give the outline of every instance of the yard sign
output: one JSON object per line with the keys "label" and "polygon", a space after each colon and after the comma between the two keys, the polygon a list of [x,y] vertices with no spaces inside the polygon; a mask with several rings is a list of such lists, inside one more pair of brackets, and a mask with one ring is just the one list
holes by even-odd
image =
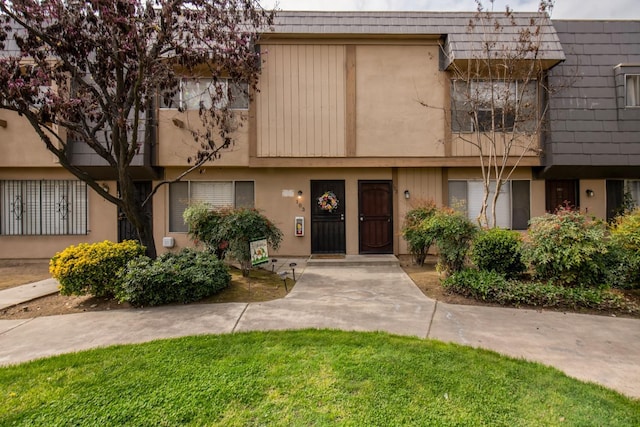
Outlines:
{"label": "yard sign", "polygon": [[268,250],[267,239],[258,239],[260,240],[250,241],[250,249],[252,266],[256,266],[262,264],[267,263],[269,259]]}

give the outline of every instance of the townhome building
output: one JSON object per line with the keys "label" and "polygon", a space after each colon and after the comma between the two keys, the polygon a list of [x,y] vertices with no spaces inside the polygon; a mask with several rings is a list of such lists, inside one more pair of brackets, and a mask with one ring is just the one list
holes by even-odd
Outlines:
{"label": "townhome building", "polygon": [[[258,91],[250,98],[239,96],[233,101],[236,121],[232,144],[221,156],[178,182],[160,188],[149,207],[159,252],[193,246],[181,214],[192,203],[203,202],[215,207],[247,207],[259,209],[284,232],[279,254],[297,256],[320,254],[403,254],[408,252],[400,232],[406,211],[429,200],[441,205],[463,202],[466,214],[475,219],[482,192],[480,161],[477,148],[465,142],[464,133],[478,131],[465,122],[464,110],[458,102],[454,68],[467,67],[476,60],[482,32],[469,29],[475,13],[421,12],[279,12],[273,31],[262,36],[259,46],[263,59]],[[539,76],[532,82],[532,105],[546,125],[535,130],[535,146],[508,161],[517,167],[502,190],[496,210],[498,226],[525,230],[529,219],[553,209],[566,201],[604,219],[622,204],[624,193],[636,191],[640,158],[638,91],[640,22],[552,21],[545,17],[540,22]],[[47,258],[70,244],[135,237],[124,215],[64,170],[19,116],[0,109],[0,139],[4,148],[0,163],[0,258]],[[141,148],[134,171],[142,199],[160,179],[173,179],[185,171],[193,154],[189,127],[198,122],[197,109],[208,82],[205,74],[197,79],[184,79],[174,100],[159,102],[155,110],[156,132]],[[111,193],[119,191],[108,167],[80,145],[73,146],[74,161],[91,171]],[[541,16],[533,13],[515,13],[516,27],[525,27]],[[496,41],[510,43],[517,33],[506,31]],[[571,80],[565,91],[548,91],[554,84]]]}
{"label": "townhome building", "polygon": [[553,22],[567,60],[549,71],[549,83],[557,90],[550,96],[548,133],[543,152],[543,168],[535,177],[545,181],[545,210],[551,210],[564,201],[600,218],[610,219],[619,213],[626,203],[638,205],[640,201],[640,21],[562,21]]}

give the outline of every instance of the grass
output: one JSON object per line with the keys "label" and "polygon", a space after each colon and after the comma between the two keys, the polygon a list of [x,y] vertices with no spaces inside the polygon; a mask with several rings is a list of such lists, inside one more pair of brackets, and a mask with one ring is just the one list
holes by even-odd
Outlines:
{"label": "grass", "polygon": [[640,403],[600,386],[571,379],[553,368],[500,356],[495,353],[427,340],[376,333],[354,333],[335,331],[296,331],[292,332],[257,332],[229,335],[190,337],[136,345],[120,346],[61,356],[0,369],[0,425],[140,425],[215,425],[234,426],[257,425],[447,425],[503,425],[513,426],[594,425],[621,426],[640,425]]}

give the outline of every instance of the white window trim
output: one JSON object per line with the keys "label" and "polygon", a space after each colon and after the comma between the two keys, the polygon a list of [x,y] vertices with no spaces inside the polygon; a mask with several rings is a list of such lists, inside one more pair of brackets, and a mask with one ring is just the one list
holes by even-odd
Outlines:
{"label": "white window trim", "polygon": [[[640,108],[640,74],[636,73],[624,73],[624,92],[625,108],[629,108],[632,109],[636,108]],[[634,104],[629,103],[629,93],[628,83],[631,77],[635,79],[637,87],[635,91],[634,91],[637,98]]]}

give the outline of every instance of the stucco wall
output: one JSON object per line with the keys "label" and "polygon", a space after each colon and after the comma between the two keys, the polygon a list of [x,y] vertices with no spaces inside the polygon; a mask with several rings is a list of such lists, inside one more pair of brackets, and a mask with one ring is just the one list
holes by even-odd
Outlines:
{"label": "stucco wall", "polygon": [[[5,259],[36,258],[50,258],[57,252],[71,245],[86,242],[99,242],[105,240],[117,241],[117,210],[115,206],[96,194],[88,188],[88,234],[84,235],[40,236],[12,236],[0,235],[0,258]],[[42,168],[34,169],[29,168],[15,169],[6,169],[0,169],[0,180],[55,180],[74,179],[70,174],[61,169],[52,168],[46,169]],[[116,187],[115,183],[107,183],[113,193]]]}
{"label": "stucco wall", "polygon": [[14,167],[18,166],[39,167],[53,167],[57,165],[57,160],[52,153],[47,150],[44,144],[27,120],[14,112],[6,110],[0,110],[0,119],[7,121],[7,127],[0,127],[0,137],[2,153],[0,157],[0,167]]}
{"label": "stucco wall", "polygon": [[[444,156],[445,131],[444,110],[446,92],[448,88],[444,74],[438,70],[438,45],[415,46],[397,45],[359,45],[356,49],[356,108],[357,156],[398,156],[402,157],[419,156]],[[430,105],[432,108],[424,107],[420,102]]]}
{"label": "stucco wall", "polygon": [[[311,239],[310,230],[311,212],[310,205],[316,201],[310,199],[310,180],[345,180],[345,198],[343,202],[346,209],[345,218],[347,249],[347,254],[357,254],[359,250],[358,243],[358,180],[392,180],[393,176],[391,168],[342,169],[330,168],[284,169],[209,168],[203,173],[194,174],[187,179],[213,181],[253,180],[255,184],[255,205],[280,228],[284,235],[283,243],[277,253],[287,255],[309,255],[311,251]],[[160,247],[164,235],[174,237],[177,245],[171,250],[178,250],[183,247],[194,246],[185,233],[170,233],[168,217],[168,187],[164,188],[154,200],[155,237]],[[304,237],[294,237],[294,219],[297,215],[304,217],[306,230]],[[179,174],[179,169],[167,170],[167,178]],[[300,189],[303,193],[300,207],[296,196]],[[283,190],[293,190],[291,197],[283,195]]]}

